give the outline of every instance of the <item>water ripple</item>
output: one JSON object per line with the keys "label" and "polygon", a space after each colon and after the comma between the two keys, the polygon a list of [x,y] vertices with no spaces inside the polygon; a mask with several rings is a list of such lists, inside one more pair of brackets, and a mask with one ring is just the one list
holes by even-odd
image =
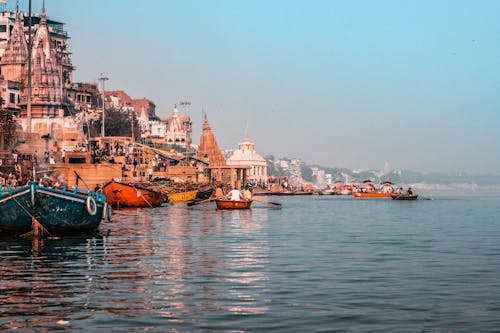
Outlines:
{"label": "water ripple", "polygon": [[165,332],[222,331],[247,332],[272,330],[278,332],[487,332],[498,330],[500,303],[500,234],[498,197],[477,198],[459,197],[409,203],[329,197],[279,198],[285,207],[279,210],[257,205],[249,211],[217,211],[209,204],[189,208],[184,205],[169,205],[156,209],[119,210],[115,212],[113,221],[102,224],[102,236],[68,238],[35,242],[9,238],[1,240],[0,331],[140,331]]}

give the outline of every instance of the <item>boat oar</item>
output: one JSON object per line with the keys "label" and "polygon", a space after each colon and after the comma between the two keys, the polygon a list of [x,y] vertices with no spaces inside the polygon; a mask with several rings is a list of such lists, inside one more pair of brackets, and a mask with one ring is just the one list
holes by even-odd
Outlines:
{"label": "boat oar", "polygon": [[91,189],[85,181],[76,171],[77,170],[73,170],[75,175],[76,175],[76,185],[78,188],[78,181],[79,179],[82,180],[82,181],[87,188],[88,190],[92,190]]}
{"label": "boat oar", "polygon": [[280,203],[275,202],[263,201],[255,199],[251,199],[254,201],[262,203],[267,204],[278,206],[282,206],[282,204]]}
{"label": "boat oar", "polygon": [[208,199],[200,200],[196,201],[192,201],[187,203],[187,206],[191,206],[200,204],[202,203],[216,200],[218,198],[210,198]]}

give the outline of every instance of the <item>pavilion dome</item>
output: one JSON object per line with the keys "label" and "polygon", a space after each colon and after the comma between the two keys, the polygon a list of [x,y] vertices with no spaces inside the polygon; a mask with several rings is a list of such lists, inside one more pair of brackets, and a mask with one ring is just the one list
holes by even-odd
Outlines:
{"label": "pavilion dome", "polygon": [[255,144],[250,141],[246,136],[244,141],[238,145],[238,149],[234,151],[227,161],[231,165],[262,165],[262,163],[266,164],[267,163],[265,159],[255,151]]}

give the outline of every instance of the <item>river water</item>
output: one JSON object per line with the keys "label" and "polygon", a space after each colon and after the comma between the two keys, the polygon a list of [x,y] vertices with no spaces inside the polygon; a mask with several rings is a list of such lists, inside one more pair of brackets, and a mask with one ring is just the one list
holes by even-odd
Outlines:
{"label": "river water", "polygon": [[263,201],[276,201],[283,204],[282,210],[265,203],[255,202],[250,211],[216,211],[214,202],[188,207],[182,204],[168,205],[159,208],[114,211],[112,221],[101,224],[100,236],[67,237],[57,240],[34,241],[6,238],[0,240],[1,281],[0,290],[0,330],[27,332],[80,331],[91,332],[209,332],[216,331],[249,332],[273,331],[280,332],[492,332],[500,330],[500,193],[475,193],[460,196],[445,192],[426,194],[434,199],[405,202],[382,199],[367,200],[333,196],[256,197]]}

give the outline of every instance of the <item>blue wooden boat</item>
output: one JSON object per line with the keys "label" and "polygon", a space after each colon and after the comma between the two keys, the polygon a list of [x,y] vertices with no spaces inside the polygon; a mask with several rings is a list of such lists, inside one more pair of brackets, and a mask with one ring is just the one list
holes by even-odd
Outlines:
{"label": "blue wooden boat", "polygon": [[24,186],[14,190],[7,188],[8,193],[4,193],[3,188],[0,192],[0,234],[16,234],[28,232],[31,228],[32,223],[31,210],[31,191],[30,186]]}
{"label": "blue wooden boat", "polygon": [[110,209],[106,202],[106,197],[102,194],[90,191],[81,191],[76,187],[70,190],[65,188],[57,189],[41,186],[35,182],[15,190],[8,189],[0,198],[0,233],[9,234],[22,234],[32,230],[34,221],[43,227],[50,235],[62,235],[89,232],[97,229],[102,219],[110,217]]}

